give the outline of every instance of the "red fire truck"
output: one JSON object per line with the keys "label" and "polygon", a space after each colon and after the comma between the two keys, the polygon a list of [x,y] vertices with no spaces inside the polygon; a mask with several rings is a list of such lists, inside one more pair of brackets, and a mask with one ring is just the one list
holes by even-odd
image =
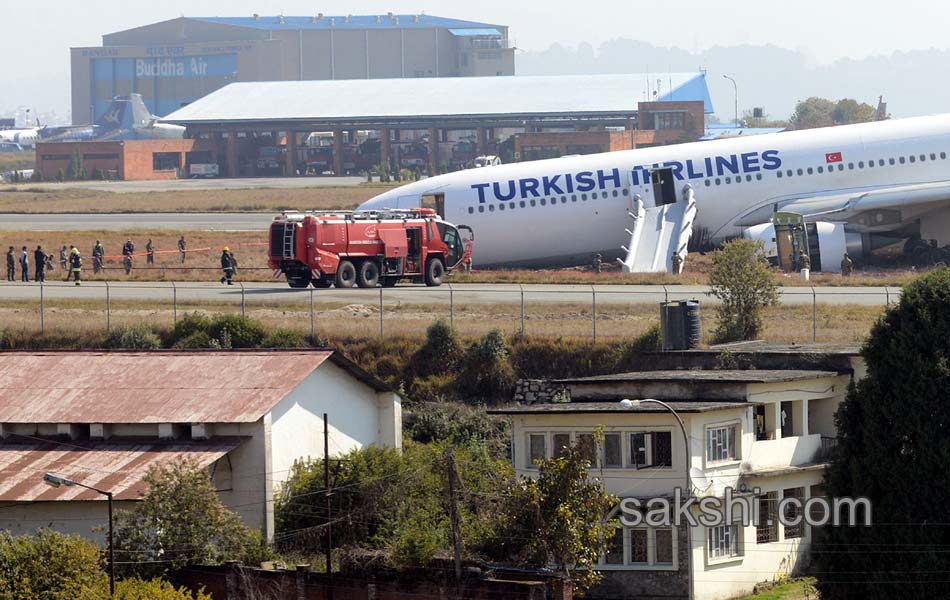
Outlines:
{"label": "red fire truck", "polygon": [[[442,220],[432,208],[415,208],[406,210],[286,213],[276,217],[270,227],[269,264],[277,278],[282,272],[291,288],[328,287],[332,284],[338,288],[392,286],[402,278],[432,286],[440,285],[446,273],[470,260],[473,240],[468,226],[456,226]],[[469,235],[464,239],[459,229],[468,231]]]}

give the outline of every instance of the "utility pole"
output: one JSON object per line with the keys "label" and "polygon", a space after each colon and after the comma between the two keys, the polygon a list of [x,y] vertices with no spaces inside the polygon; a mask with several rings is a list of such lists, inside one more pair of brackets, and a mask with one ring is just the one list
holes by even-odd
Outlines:
{"label": "utility pole", "polygon": [[456,584],[461,585],[461,555],[462,545],[460,533],[460,519],[458,510],[455,486],[457,475],[453,451],[452,447],[447,447],[445,453],[447,473],[447,484],[453,543]]}
{"label": "utility pole", "polygon": [[324,434],[324,482],[326,506],[327,520],[325,535],[326,572],[328,576],[332,575],[332,538],[331,536],[332,524],[330,488],[329,449],[328,414],[323,412]]}

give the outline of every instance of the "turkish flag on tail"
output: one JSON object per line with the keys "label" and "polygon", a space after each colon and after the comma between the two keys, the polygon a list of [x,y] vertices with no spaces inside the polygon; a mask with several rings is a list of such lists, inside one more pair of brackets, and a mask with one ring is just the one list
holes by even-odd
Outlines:
{"label": "turkish flag on tail", "polygon": [[826,156],[826,163],[835,163],[842,162],[843,158],[841,152],[832,152],[830,153],[826,153],[825,158]]}

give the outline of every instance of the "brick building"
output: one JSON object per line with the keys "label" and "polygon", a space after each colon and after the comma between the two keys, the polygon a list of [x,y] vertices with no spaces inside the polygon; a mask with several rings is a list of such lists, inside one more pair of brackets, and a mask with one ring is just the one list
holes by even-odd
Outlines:
{"label": "brick building", "polygon": [[209,140],[195,139],[163,139],[159,140],[90,141],[38,143],[36,153],[36,170],[42,174],[43,180],[48,181],[59,179],[60,171],[66,179],[73,178],[74,166],[80,165],[87,178],[93,178],[100,174],[102,178],[124,180],[152,180],[175,179],[188,171],[188,166],[192,164],[217,163],[216,147]]}

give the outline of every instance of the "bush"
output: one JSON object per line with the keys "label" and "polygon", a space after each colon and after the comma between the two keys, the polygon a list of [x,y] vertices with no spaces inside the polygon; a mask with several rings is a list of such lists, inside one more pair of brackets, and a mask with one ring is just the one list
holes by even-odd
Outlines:
{"label": "bush", "polygon": [[24,536],[14,537],[7,531],[0,531],[0,598],[7,600],[33,600],[39,598],[50,600],[71,600],[82,597],[87,589],[100,587],[105,579],[105,574],[100,568],[101,552],[97,546],[75,535],[66,535],[48,530],[39,530],[35,536]]}
{"label": "bush", "polygon": [[[221,343],[222,347],[228,347],[238,349],[256,348],[260,347],[268,332],[264,325],[259,321],[238,315],[218,315],[213,320],[207,333],[213,338]],[[230,338],[230,345],[223,344],[227,338]]]}
{"label": "bush", "polygon": [[762,329],[762,313],[764,308],[776,304],[778,300],[777,285],[761,242],[747,239],[738,239],[725,244],[712,255],[713,267],[710,273],[710,294],[722,301],[717,310],[718,325],[713,335],[714,343],[722,343],[755,339]]}
{"label": "bush", "polygon": [[[145,580],[136,578],[122,580],[117,582],[115,600],[212,600],[211,595],[201,590],[193,592],[184,587],[177,588],[167,581],[159,579]],[[102,597],[107,597],[108,593],[107,587],[105,593]]]}
{"label": "bush", "polygon": [[216,341],[211,338],[206,332],[200,331],[191,334],[175,342],[172,347],[176,349],[207,349],[215,347]]}
{"label": "bush", "polygon": [[497,403],[510,401],[516,380],[516,375],[509,359],[510,347],[503,333],[496,329],[487,333],[469,348],[465,356],[465,363],[459,377],[460,387],[459,392],[463,397],[480,402]]}
{"label": "bush", "polygon": [[421,403],[414,405],[404,415],[404,429],[406,436],[414,441],[425,444],[447,442],[455,445],[486,449],[493,458],[504,458],[509,456],[509,429],[507,420],[486,414],[484,410],[459,403],[449,402],[440,403]]}
{"label": "bush", "polygon": [[308,346],[304,336],[300,331],[280,328],[277,328],[269,331],[262,341],[259,347],[266,348],[304,348]]}
{"label": "bush", "polygon": [[114,328],[110,331],[108,339],[108,347],[118,349],[143,350],[155,350],[161,348],[162,343],[160,338],[153,328],[145,324],[138,324],[134,325],[125,325]]}
{"label": "bush", "polygon": [[198,333],[202,333],[207,335],[211,327],[211,318],[204,314],[196,312],[185,314],[180,320],[179,319],[176,323],[166,342],[168,346],[177,346],[180,341],[193,336]]}
{"label": "bush", "polygon": [[464,354],[463,346],[454,328],[444,319],[440,318],[431,324],[427,329],[425,342],[412,356],[409,362],[408,375],[418,378],[433,375],[445,375],[454,371]]}

